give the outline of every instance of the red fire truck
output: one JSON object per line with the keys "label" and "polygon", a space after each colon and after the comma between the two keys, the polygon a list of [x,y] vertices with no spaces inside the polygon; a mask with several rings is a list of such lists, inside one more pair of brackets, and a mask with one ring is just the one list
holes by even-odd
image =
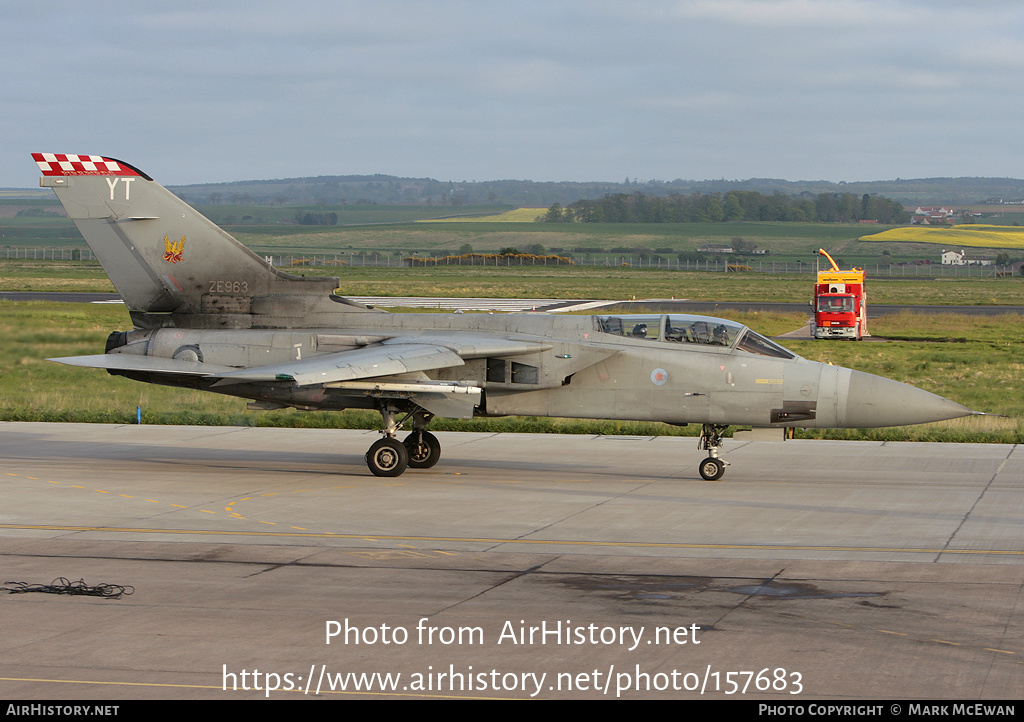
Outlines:
{"label": "red fire truck", "polygon": [[864,269],[856,268],[846,271],[840,270],[830,255],[822,249],[818,252],[827,258],[831,265],[831,269],[818,272],[813,301],[814,317],[811,323],[812,334],[815,339],[842,338],[857,340],[869,335],[867,328],[865,281]]}

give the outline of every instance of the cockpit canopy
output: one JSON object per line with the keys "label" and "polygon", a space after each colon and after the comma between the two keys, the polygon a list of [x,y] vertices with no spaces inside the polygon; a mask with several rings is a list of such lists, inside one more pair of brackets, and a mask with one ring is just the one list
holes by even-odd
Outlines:
{"label": "cockpit canopy", "polygon": [[733,321],[718,318],[683,314],[628,314],[630,315],[594,316],[598,328],[601,332],[622,336],[653,341],[723,347],[776,358],[793,359],[796,355],[746,327]]}

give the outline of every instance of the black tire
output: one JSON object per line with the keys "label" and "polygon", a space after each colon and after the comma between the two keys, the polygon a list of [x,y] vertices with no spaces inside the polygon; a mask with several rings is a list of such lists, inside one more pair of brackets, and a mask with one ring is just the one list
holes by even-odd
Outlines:
{"label": "black tire", "polygon": [[724,475],[725,469],[725,464],[719,459],[708,457],[699,465],[699,472],[703,479],[710,481],[718,480]]}
{"label": "black tire", "polygon": [[431,433],[426,431],[420,432],[414,431],[406,437],[403,443],[408,454],[408,467],[422,469],[433,467],[439,460],[441,453],[441,446],[439,440]]}
{"label": "black tire", "polygon": [[374,475],[384,477],[395,477],[401,475],[406,469],[409,463],[408,453],[404,445],[395,438],[383,438],[372,444],[365,457],[368,468]]}

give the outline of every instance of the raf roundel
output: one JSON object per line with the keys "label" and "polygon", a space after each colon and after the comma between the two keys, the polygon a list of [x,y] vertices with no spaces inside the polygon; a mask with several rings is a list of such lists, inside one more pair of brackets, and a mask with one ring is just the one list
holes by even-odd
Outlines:
{"label": "raf roundel", "polygon": [[668,379],[668,372],[661,368],[655,368],[652,372],[650,377],[653,384],[660,386],[666,383]]}

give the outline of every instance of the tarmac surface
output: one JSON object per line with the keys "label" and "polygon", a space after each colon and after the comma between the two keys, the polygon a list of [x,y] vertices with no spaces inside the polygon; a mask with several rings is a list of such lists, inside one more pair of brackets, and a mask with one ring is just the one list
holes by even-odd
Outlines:
{"label": "tarmac surface", "polygon": [[727,440],[723,457],[732,464],[718,483],[699,478],[696,438],[439,433],[443,456],[438,466],[387,479],[371,476],[362,459],[376,432],[292,429],[0,423],[0,566],[3,582],[49,583],[58,577],[134,588],[120,599],[35,593],[0,594],[0,698],[7,700],[247,699],[352,698],[746,698],[793,705],[814,700],[1016,700],[1024,674],[1024,451],[1014,445],[896,443],[798,440],[775,443]]}

